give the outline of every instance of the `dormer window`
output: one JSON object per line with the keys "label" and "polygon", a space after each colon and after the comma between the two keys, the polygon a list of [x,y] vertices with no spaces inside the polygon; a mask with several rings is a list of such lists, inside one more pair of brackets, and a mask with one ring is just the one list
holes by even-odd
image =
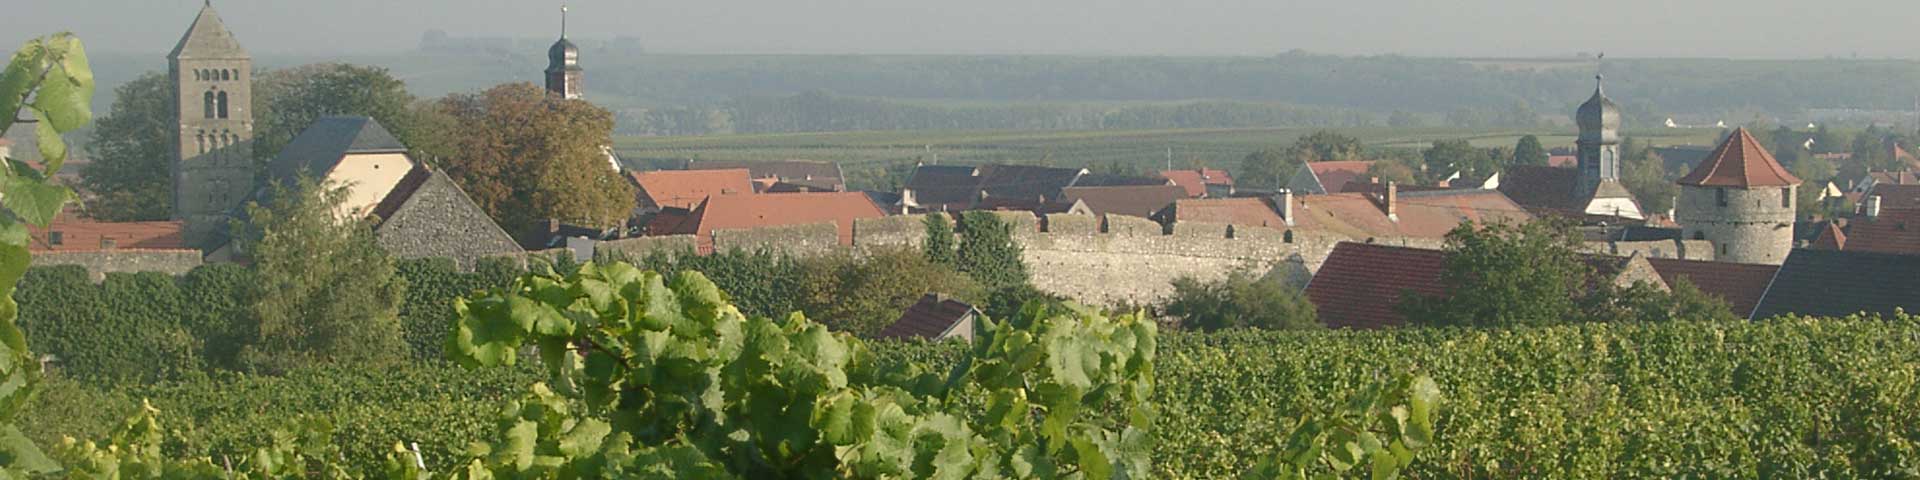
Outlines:
{"label": "dormer window", "polygon": [[62,231],[51,231],[48,235],[48,243],[53,246],[59,246],[64,244],[64,236]]}

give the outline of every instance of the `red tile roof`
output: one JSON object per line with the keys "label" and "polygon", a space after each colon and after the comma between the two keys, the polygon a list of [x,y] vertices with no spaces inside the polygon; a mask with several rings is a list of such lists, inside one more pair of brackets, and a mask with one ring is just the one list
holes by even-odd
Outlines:
{"label": "red tile roof", "polygon": [[1182,199],[1175,203],[1173,221],[1178,222],[1219,223],[1235,225],[1328,232],[1349,238],[1402,237],[1438,238],[1464,222],[1523,222],[1533,217],[1498,191],[1482,190],[1439,190],[1398,193],[1396,214],[1392,219],[1388,216],[1383,195],[1352,193],[1293,196],[1294,223],[1289,226],[1271,199],[1250,197],[1215,199]]}
{"label": "red tile roof", "polygon": [[1407,320],[1398,312],[1398,306],[1409,293],[1426,296],[1436,296],[1446,294],[1441,279],[1444,268],[1444,252],[1440,251],[1349,242],[1344,242],[1336,245],[1307,286],[1306,297],[1314,304],[1320,321],[1332,328],[1349,328],[1368,329],[1405,325]]}
{"label": "red tile roof", "polygon": [[1228,171],[1213,169],[1200,169],[1198,170],[1169,170],[1160,172],[1160,175],[1170,180],[1175,184],[1184,188],[1190,198],[1198,198],[1206,195],[1206,185],[1222,185],[1231,186],[1234,182]]}
{"label": "red tile roof", "polygon": [[1875,185],[1867,195],[1880,197],[1882,209],[1907,208],[1920,208],[1920,184],[1900,184],[1883,183]]}
{"label": "red tile roof", "polygon": [[1823,225],[1815,239],[1811,243],[1810,248],[1828,250],[1845,250],[1847,239],[1846,235],[1840,226],[1836,222],[1830,221],[1826,221]]}
{"label": "red tile roof", "polygon": [[1748,188],[1759,187],[1782,187],[1801,184],[1801,180],[1789,172],[1766,151],[1751,134],[1743,128],[1736,130],[1689,174],[1678,180],[1681,185]]}
{"label": "red tile roof", "polygon": [[659,208],[673,207],[692,208],[709,196],[752,195],[756,190],[748,169],[743,168],[714,170],[667,170],[647,172],[636,172],[631,174],[641,191],[641,195],[653,202]]}
{"label": "red tile roof", "polygon": [[1564,168],[1569,168],[1576,167],[1578,163],[1578,157],[1575,155],[1552,155],[1548,157],[1548,166]]}
{"label": "red tile roof", "polygon": [[[937,339],[942,338],[942,334],[954,329],[958,323],[978,313],[971,305],[936,293],[928,293],[904,312],[900,318],[879,332],[878,338],[914,338]],[[953,331],[950,336],[971,338],[971,331]]]}
{"label": "red tile roof", "polygon": [[1920,208],[1883,208],[1878,217],[1870,218],[1863,215],[1854,217],[1847,225],[1841,250],[1911,255],[1920,255]]}
{"label": "red tile roof", "polygon": [[106,242],[111,241],[111,250],[191,250],[185,243],[182,233],[184,222],[176,221],[132,222],[99,222],[80,220],[56,220],[45,228],[29,227],[30,241],[29,250],[35,252],[95,252],[109,250]]}
{"label": "red tile roof", "polygon": [[1658,258],[1647,258],[1663,281],[1671,286],[1684,277],[1703,292],[1726,301],[1734,315],[1747,319],[1761,299],[1779,267],[1774,265],[1764,265]]}
{"label": "red tile roof", "polygon": [[1218,223],[1245,226],[1260,226],[1279,229],[1287,228],[1286,222],[1276,211],[1272,202],[1265,198],[1251,197],[1203,199],[1181,199],[1176,201],[1174,207],[1174,222]]}
{"label": "red tile roof", "polygon": [[693,234],[698,236],[697,242],[702,252],[711,252],[713,243],[712,231],[716,229],[737,229],[829,223],[836,224],[840,245],[852,245],[854,219],[884,217],[885,213],[870,201],[866,195],[858,192],[824,192],[746,195],[715,195],[709,197],[690,212],[688,218],[670,231],[648,233],[652,235]]}
{"label": "red tile roof", "polygon": [[1306,164],[1312,174],[1318,178],[1323,188],[1329,193],[1339,193],[1350,183],[1365,178],[1368,170],[1374,162],[1370,161],[1324,161],[1322,162],[1311,162]]}

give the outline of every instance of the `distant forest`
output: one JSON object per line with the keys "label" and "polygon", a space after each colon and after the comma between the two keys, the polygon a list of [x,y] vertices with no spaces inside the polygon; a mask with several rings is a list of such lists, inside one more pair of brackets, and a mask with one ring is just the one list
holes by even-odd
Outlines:
{"label": "distant forest", "polygon": [[[1793,60],[1629,59],[1473,60],[1389,56],[1347,57],[1298,53],[1266,57],[929,56],[798,55],[788,56],[647,54],[603,45],[583,52],[588,98],[618,114],[620,133],[651,135],[941,129],[1094,129],[1405,126],[1521,127],[1563,122],[1592,91],[1594,73],[1605,72],[1607,93],[1623,106],[1635,126],[1651,127],[1670,117],[1734,124],[1760,118],[1798,123],[1813,113],[1868,109],[1899,120],[1892,112],[1911,110],[1920,91],[1920,62],[1896,60]],[[388,67],[416,93],[426,98],[514,81],[540,82],[544,49],[511,55],[496,49],[325,58],[263,55],[255,61],[265,69],[329,60]],[[160,52],[149,55],[95,55],[105,89],[147,70],[165,68]],[[1863,124],[1866,114],[1847,117]]]}

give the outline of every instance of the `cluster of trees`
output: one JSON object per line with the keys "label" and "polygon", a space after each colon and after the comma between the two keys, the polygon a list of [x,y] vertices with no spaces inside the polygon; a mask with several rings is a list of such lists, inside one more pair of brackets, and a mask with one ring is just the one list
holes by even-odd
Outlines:
{"label": "cluster of trees", "polygon": [[1511,165],[1547,165],[1549,154],[1535,135],[1524,136],[1512,147],[1478,148],[1465,139],[1436,140],[1426,149],[1367,149],[1357,138],[1332,131],[1321,130],[1302,137],[1284,149],[1267,149],[1247,154],[1235,172],[1236,185],[1262,189],[1283,187],[1302,165],[1312,162],[1358,160],[1376,160],[1367,173],[1382,180],[1406,184],[1432,185],[1451,178],[1483,180]]}
{"label": "cluster of trees", "polygon": [[[555,98],[529,83],[509,84],[470,94],[455,94],[432,102],[417,99],[385,68],[328,63],[267,71],[253,77],[255,136],[251,146],[256,165],[264,165],[312,122],[323,115],[363,115],[373,117],[413,150],[413,157],[448,172],[476,202],[498,222],[511,228],[532,220],[557,219],[581,225],[614,226],[627,219],[632,199],[631,186],[609,165],[605,148],[611,145],[612,114],[587,102]],[[162,220],[171,217],[173,180],[170,175],[176,122],[169,79],[152,71],[118,88],[111,112],[93,128],[88,145],[94,160],[81,174],[81,186],[91,195],[84,211],[92,218],[108,221]]]}

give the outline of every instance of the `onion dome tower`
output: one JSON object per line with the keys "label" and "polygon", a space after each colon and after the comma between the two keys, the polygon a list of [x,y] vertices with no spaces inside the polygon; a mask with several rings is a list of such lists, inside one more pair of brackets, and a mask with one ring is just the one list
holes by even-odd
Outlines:
{"label": "onion dome tower", "polygon": [[579,48],[566,38],[566,19],[567,7],[563,6],[560,38],[549,49],[548,54],[549,64],[545,71],[545,86],[549,92],[567,99],[579,99],[582,95],[582,84],[583,70],[579,65]]}

